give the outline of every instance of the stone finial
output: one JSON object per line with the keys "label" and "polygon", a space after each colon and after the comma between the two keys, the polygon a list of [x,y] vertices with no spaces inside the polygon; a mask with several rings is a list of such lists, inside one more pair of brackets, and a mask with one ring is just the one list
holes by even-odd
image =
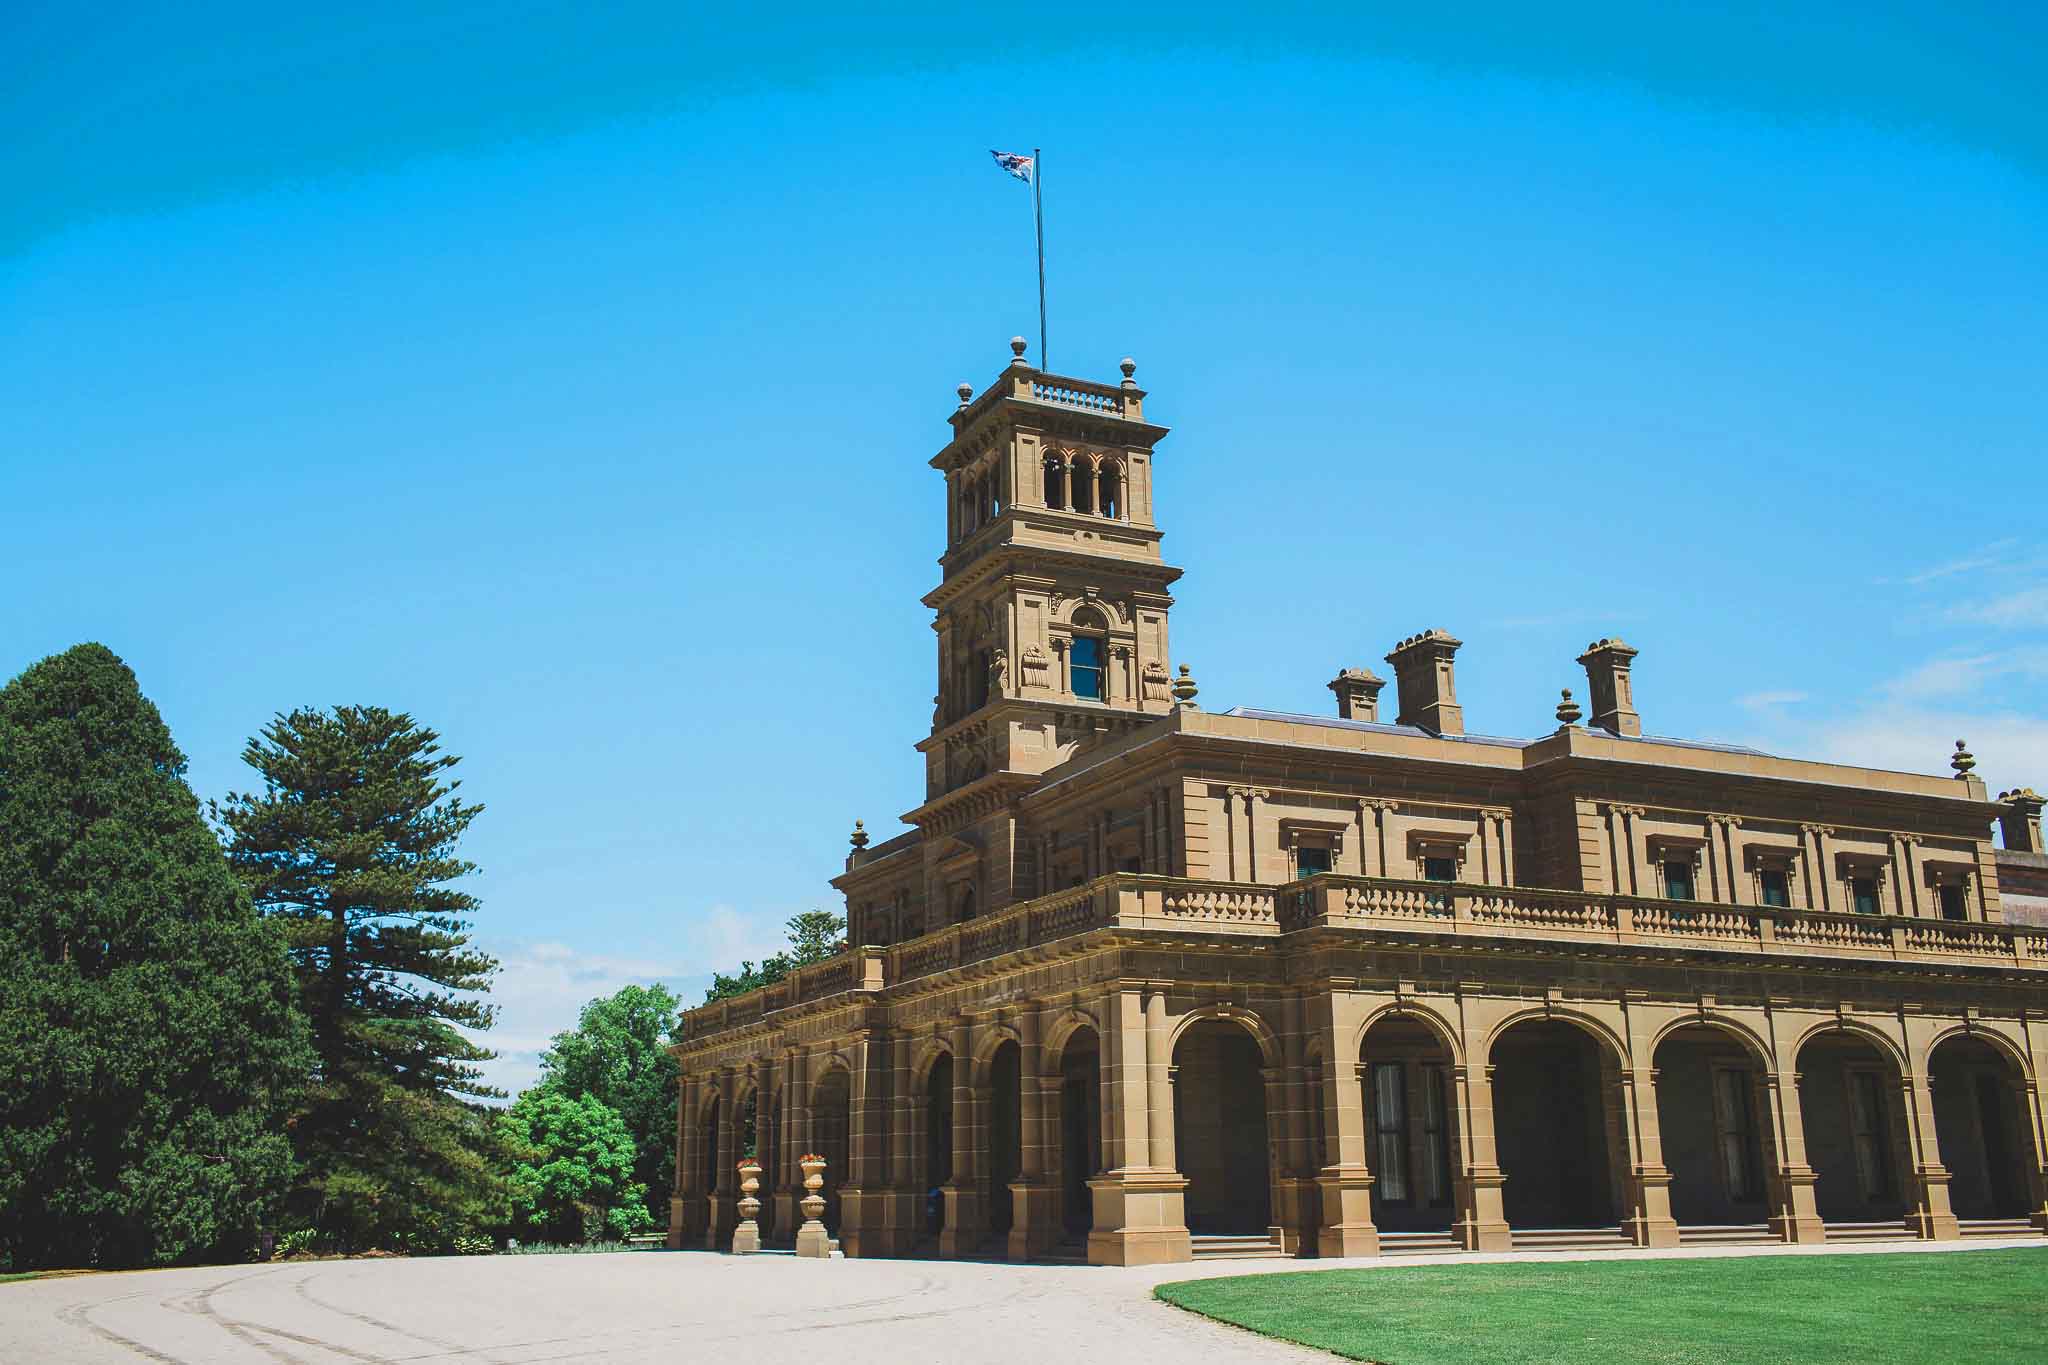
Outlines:
{"label": "stone finial", "polygon": [[964,409],[970,406],[973,395],[973,386],[967,382],[962,382],[956,386],[956,393],[959,399],[959,408]]}
{"label": "stone finial", "polygon": [[2007,851],[2039,854],[2048,851],[2043,842],[2042,813],[2048,802],[2031,788],[2018,788],[2000,794],[1997,799],[2005,808],[2000,817],[2004,846]]}
{"label": "stone finial", "polygon": [[1955,751],[1950,760],[1950,765],[1958,779],[1966,779],[1977,764],[1974,757],[1967,749],[1964,739],[1957,739],[1955,746]]}
{"label": "stone finial", "polygon": [[1577,661],[1587,671],[1592,724],[1618,735],[1638,737],[1643,733],[1640,717],[1634,707],[1630,674],[1633,660],[1639,652],[1619,638],[1601,638],[1591,643]]}
{"label": "stone finial", "polygon": [[1378,695],[1385,682],[1367,668],[1345,668],[1327,686],[1336,694],[1338,718],[1372,722],[1378,721]]}
{"label": "stone finial", "polygon": [[850,843],[853,849],[858,850],[866,849],[870,841],[870,837],[864,828],[864,821],[856,819],[853,830],[850,836]]}
{"label": "stone finial", "polygon": [[1456,699],[1453,666],[1455,652],[1463,642],[1440,629],[1430,629],[1402,640],[1385,658],[1396,673],[1398,712],[1397,723],[1417,726],[1438,735],[1463,733],[1462,708]]}
{"label": "stone finial", "polygon": [[1025,367],[1029,364],[1025,359],[1025,352],[1028,344],[1025,338],[1021,336],[1014,336],[1009,343],[1014,358],[1008,363],[1013,367]]}
{"label": "stone finial", "polygon": [[867,856],[866,850],[870,840],[862,821],[857,819],[849,839],[850,848],[845,865],[848,871],[862,864]]}
{"label": "stone finial", "polygon": [[1118,363],[1122,374],[1122,388],[1135,388],[1134,376],[1136,364],[1133,358],[1126,356]]}
{"label": "stone finial", "polygon": [[1556,708],[1555,714],[1561,729],[1569,728],[1577,724],[1582,714],[1581,709],[1573,699],[1571,689],[1561,689],[1561,699]]}
{"label": "stone finial", "polygon": [[1176,709],[1193,710],[1198,708],[1195,701],[1198,691],[1197,684],[1191,675],[1189,665],[1181,664],[1178,668],[1178,675],[1172,684],[1171,689]]}

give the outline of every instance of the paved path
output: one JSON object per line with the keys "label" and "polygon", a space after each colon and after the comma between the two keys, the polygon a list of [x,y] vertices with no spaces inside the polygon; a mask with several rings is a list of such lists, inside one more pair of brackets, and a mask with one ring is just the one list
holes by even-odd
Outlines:
{"label": "paved path", "polygon": [[[1377,1267],[1507,1259],[1475,1255],[1316,1262],[1282,1260],[1208,1263],[1136,1270],[927,1261],[799,1261],[792,1257],[641,1252],[600,1255],[313,1262],[79,1276],[0,1285],[0,1362],[10,1365],[153,1361],[163,1365],[414,1365],[539,1365],[543,1362],[700,1362],[909,1365],[963,1358],[990,1365],[1076,1361],[1329,1364],[1333,1357],[1272,1343],[1152,1301],[1151,1286],[1172,1279],[1348,1266]],[[1935,1249],[1918,1242],[1829,1248],[1703,1248],[1674,1253],[1616,1252],[1525,1254],[1514,1259],[1594,1259],[1745,1254],[1874,1254]],[[2048,1238],[1966,1244],[1959,1249],[2048,1245]]]}

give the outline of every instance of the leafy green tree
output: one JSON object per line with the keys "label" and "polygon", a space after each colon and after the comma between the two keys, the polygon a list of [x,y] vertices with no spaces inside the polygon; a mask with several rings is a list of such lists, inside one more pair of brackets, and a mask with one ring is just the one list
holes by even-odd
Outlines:
{"label": "leafy green tree", "polygon": [[757,967],[753,962],[743,960],[739,972],[731,975],[715,972],[704,1003],[739,995],[781,981],[791,970],[827,959],[846,949],[844,916],[827,911],[809,911],[798,914],[785,923],[790,948],[766,959]]}
{"label": "leafy green tree", "polygon": [[540,1060],[545,1083],[568,1095],[590,1095],[617,1112],[632,1136],[636,1152],[632,1178],[644,1187],[652,1214],[665,1219],[674,1163],[675,1120],[679,1089],[677,1068],[664,1046],[672,1034],[680,1002],[663,985],[627,986],[610,996],[590,1001],[583,1007],[577,1028],[557,1034]]}
{"label": "leafy green tree", "polygon": [[648,1189],[634,1178],[635,1140],[622,1116],[591,1094],[569,1095],[547,1081],[523,1093],[497,1120],[503,1140],[514,1154],[511,1177],[514,1226],[522,1236],[574,1243],[602,1237],[623,1238],[653,1225],[647,1206]]}
{"label": "leafy green tree", "polygon": [[383,708],[345,706],[278,716],[245,748],[243,757],[262,777],[260,793],[233,793],[213,812],[229,837],[229,860],[289,945],[317,1059],[307,1105],[292,1129],[305,1180],[295,1196],[296,1212],[343,1245],[431,1247],[503,1217],[505,1193],[491,1147],[496,1128],[468,1101],[496,1096],[475,1065],[495,1055],[457,1030],[489,1028],[494,1010],[475,996],[486,991],[498,964],[470,943],[469,928],[479,900],[449,884],[476,870],[456,852],[460,837],[483,808],[458,799],[459,781],[446,777],[460,760],[440,750],[436,733]]}
{"label": "leafy green tree", "polygon": [[285,1128],[294,1089],[311,1061],[281,935],[259,917],[230,871],[184,777],[187,762],[125,664],[101,644],[85,644],[35,665],[0,691],[0,1263],[15,1267],[114,1266],[245,1258],[290,1186],[291,1152]]}

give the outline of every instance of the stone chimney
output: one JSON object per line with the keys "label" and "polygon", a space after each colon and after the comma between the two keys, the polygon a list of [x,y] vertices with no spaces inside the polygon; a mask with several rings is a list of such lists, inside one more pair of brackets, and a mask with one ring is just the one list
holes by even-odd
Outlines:
{"label": "stone chimney", "polygon": [[1462,709],[1456,700],[1452,660],[1462,642],[1442,630],[1432,629],[1403,640],[1385,659],[1395,670],[1399,712],[1397,723],[1417,726],[1436,734],[1463,734]]}
{"label": "stone chimney", "polygon": [[1370,722],[1378,721],[1378,695],[1385,681],[1366,668],[1348,668],[1341,671],[1327,686],[1335,693],[1338,718]]}
{"label": "stone chimney", "polygon": [[2044,844],[2042,821],[2043,810],[2048,801],[2030,788],[2018,788],[2001,794],[1996,799],[2006,807],[2000,817],[2004,846],[2007,851],[2041,854],[2048,851]]}
{"label": "stone chimney", "polygon": [[1634,708],[1630,672],[1632,661],[1639,652],[1617,637],[1593,642],[1577,660],[1587,671],[1591,707],[1590,724],[1618,735],[1637,737],[1642,734],[1640,716]]}

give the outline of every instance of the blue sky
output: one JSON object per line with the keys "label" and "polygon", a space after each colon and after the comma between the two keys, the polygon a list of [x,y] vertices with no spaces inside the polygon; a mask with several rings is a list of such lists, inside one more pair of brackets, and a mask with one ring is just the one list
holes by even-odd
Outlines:
{"label": "blue sky", "polygon": [[1327,678],[1429,625],[1455,632],[1469,726],[1510,735],[1543,729],[1587,639],[1626,634],[1650,730],[1933,772],[1964,736],[1992,787],[2048,782],[2048,532],[2041,375],[2048,371],[2048,115],[2033,86],[2048,24],[2036,5],[1739,6],[1652,23],[1615,4],[1530,24],[1515,7],[1419,18],[1406,6],[848,12],[709,18],[676,7],[419,4],[330,15],[303,7],[8,6],[0,18],[0,505],[7,525],[0,676],[86,638],[122,653],[172,724],[202,796],[244,784],[240,745],[275,710],[352,701],[410,709],[464,756],[484,943],[503,957],[500,1080],[516,1086],[583,999],[631,980],[665,979],[695,998],[710,970],[773,947],[786,915],[826,903],[854,816],[885,836],[922,793],[913,741],[929,723],[932,645],[918,597],[934,582],[944,520],[933,453],[960,380],[986,385],[1035,319],[1029,192],[991,167],[987,149],[1044,147],[1053,369],[1107,379],[1130,353],[1164,423],[1158,508],[1181,581],[1173,639],[1209,704],[1325,710]]}

